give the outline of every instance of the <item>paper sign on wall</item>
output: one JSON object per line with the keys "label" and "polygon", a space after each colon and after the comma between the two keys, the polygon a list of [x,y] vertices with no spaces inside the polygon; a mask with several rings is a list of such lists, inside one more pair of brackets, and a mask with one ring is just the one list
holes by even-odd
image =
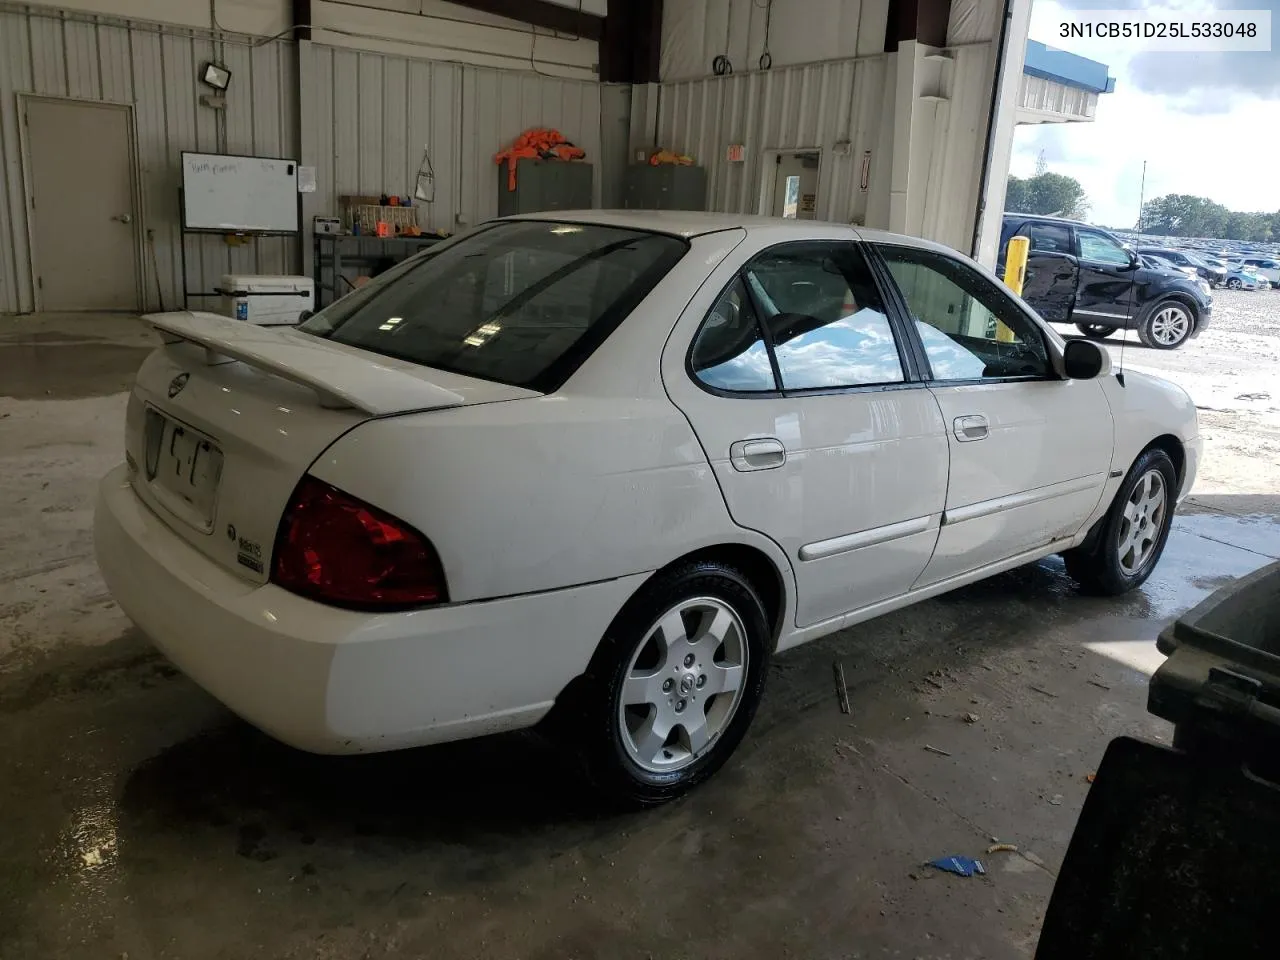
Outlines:
{"label": "paper sign on wall", "polygon": [[307,166],[299,165],[297,169],[297,191],[300,193],[313,193],[317,191],[316,168],[313,166]]}

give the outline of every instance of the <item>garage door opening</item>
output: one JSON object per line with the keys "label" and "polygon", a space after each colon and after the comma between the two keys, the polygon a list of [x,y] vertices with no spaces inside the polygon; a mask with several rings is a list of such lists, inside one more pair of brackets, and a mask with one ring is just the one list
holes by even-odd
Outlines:
{"label": "garage door opening", "polygon": [[770,151],[766,153],[763,168],[759,213],[790,219],[814,219],[816,214],[820,164],[820,150],[797,150],[793,151]]}

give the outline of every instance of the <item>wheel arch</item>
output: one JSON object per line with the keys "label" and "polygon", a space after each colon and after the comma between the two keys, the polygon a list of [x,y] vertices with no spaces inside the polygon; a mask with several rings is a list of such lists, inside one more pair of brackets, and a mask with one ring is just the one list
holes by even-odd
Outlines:
{"label": "wheel arch", "polygon": [[1179,492],[1185,477],[1186,459],[1185,448],[1181,440],[1172,434],[1165,433],[1155,438],[1142,449],[1134,459],[1134,462],[1148,451],[1154,448],[1159,448],[1168,454],[1175,468]]}
{"label": "wheel arch", "polygon": [[[741,572],[760,596],[771,632],[770,653],[775,652],[786,625],[787,615],[794,606],[793,582],[776,559],[760,547],[739,541],[725,541],[701,546],[687,551],[652,572],[620,607],[613,622],[625,615],[642,592],[658,577],[672,569],[691,562],[706,561],[723,563]],[[570,679],[555,700],[555,705],[541,725],[549,734],[558,735],[581,701],[589,666],[583,672]],[[602,636],[592,657],[593,663],[601,654]]]}
{"label": "wheel arch", "polygon": [[[1166,433],[1153,438],[1135,454],[1125,472],[1126,477],[1140,458],[1152,449],[1160,449],[1168,455],[1174,466],[1179,492],[1184,481],[1186,464],[1186,452],[1182,441],[1174,435]],[[1085,537],[1078,545],[1080,550],[1087,552],[1093,549],[1106,525],[1111,509],[1123,486],[1123,479],[1100,516],[1091,524]]]}
{"label": "wheel arch", "polygon": [[675,559],[654,573],[655,577],[668,570],[686,563],[702,561],[719,562],[739,570],[749,581],[764,605],[774,650],[781,635],[788,603],[787,582],[772,558],[759,548],[745,543],[727,542],[693,550]]}

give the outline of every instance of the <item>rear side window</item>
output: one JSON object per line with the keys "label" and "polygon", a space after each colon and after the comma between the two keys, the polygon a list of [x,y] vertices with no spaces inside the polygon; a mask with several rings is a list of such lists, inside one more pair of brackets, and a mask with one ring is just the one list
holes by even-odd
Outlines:
{"label": "rear side window", "polygon": [[723,293],[705,319],[695,338],[690,356],[691,368],[698,379],[715,389],[738,392],[764,392],[777,390],[769,356],[755,310],[741,278],[737,278]]}
{"label": "rear side window", "polygon": [[736,392],[823,390],[902,383],[905,375],[896,340],[865,259],[852,243],[793,243],[768,249],[749,262],[721,295],[696,334],[690,353],[690,368],[697,379],[711,388]]}
{"label": "rear side window", "polygon": [[448,371],[547,392],[557,389],[674,265],[688,248],[686,242],[670,236],[585,224],[532,221],[503,221],[412,259],[313,316],[300,329],[345,344]]}
{"label": "rear side window", "polygon": [[1020,232],[1029,237],[1031,250],[1038,252],[1051,253],[1071,254],[1073,250],[1070,229],[1064,225],[1040,222],[1032,222]]}

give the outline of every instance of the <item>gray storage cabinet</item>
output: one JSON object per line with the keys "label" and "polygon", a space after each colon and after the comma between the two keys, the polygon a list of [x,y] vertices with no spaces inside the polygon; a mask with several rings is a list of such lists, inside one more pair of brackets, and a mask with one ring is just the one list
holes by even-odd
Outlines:
{"label": "gray storage cabinet", "polygon": [[502,216],[558,210],[589,209],[593,207],[593,166],[587,162],[531,159],[518,160],[516,171],[516,190],[508,191],[508,170],[506,160],[498,164],[498,215]]}
{"label": "gray storage cabinet", "polygon": [[624,208],[629,209],[674,210],[704,210],[706,205],[707,181],[705,168],[694,166],[665,165],[653,166],[646,163],[628,166],[624,186]]}

